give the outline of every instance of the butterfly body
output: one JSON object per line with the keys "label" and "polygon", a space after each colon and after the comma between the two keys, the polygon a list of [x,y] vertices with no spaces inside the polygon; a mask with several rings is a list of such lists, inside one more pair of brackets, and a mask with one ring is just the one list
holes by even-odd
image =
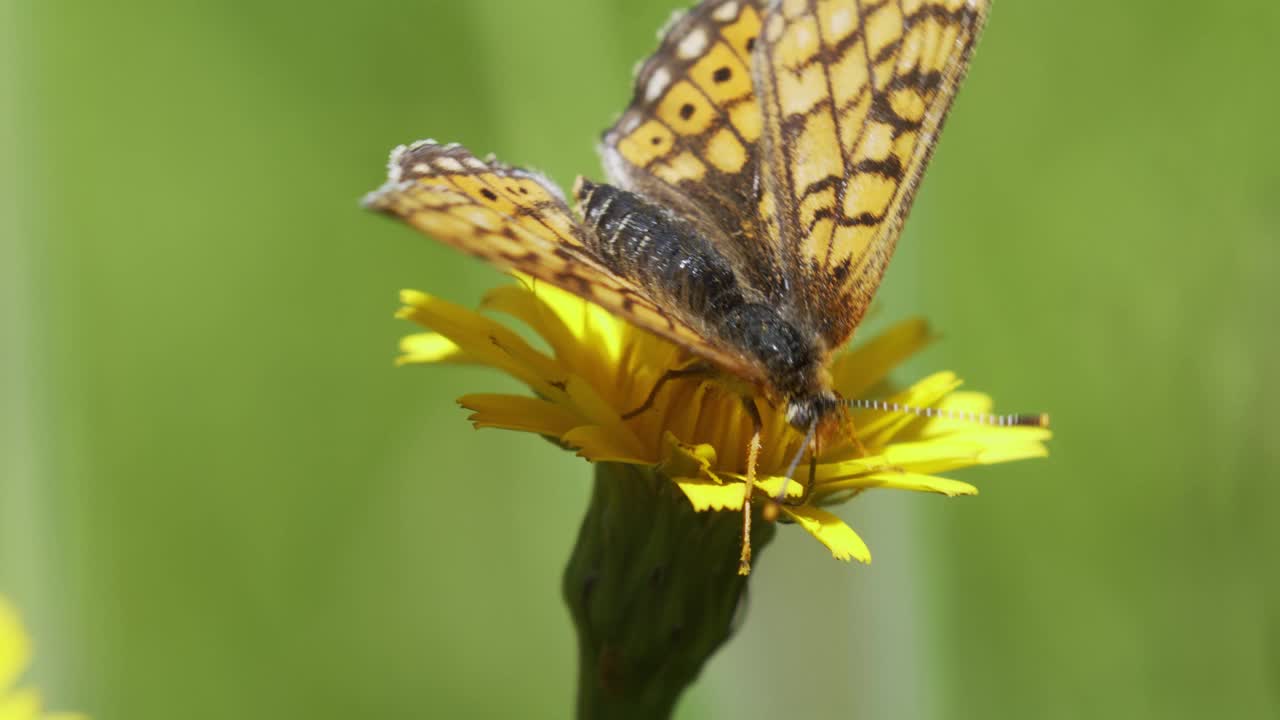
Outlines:
{"label": "butterfly body", "polygon": [[796,405],[794,425],[805,430],[814,413],[804,409],[829,406],[819,398],[833,397],[823,381],[825,350],[816,345],[816,334],[786,318],[762,293],[737,276],[731,260],[700,234],[696,226],[628,191],[580,180],[575,192],[582,206],[588,246],[612,271],[650,289],[652,295],[689,318],[695,318],[701,332],[725,348],[735,348],[751,364],[760,369],[767,388]]}
{"label": "butterfly body", "polygon": [[658,51],[638,70],[632,104],[604,135],[600,146],[611,184],[580,183],[575,192],[582,215],[576,216],[556,187],[537,174],[478,158],[456,145],[420,142],[393,152],[387,183],[365,202],[487,262],[557,285],[685,348],[730,377],[740,378],[786,406],[788,421],[799,430],[839,426],[844,408],[830,388],[827,369],[831,355],[851,337],[880,282],[986,16],[988,0],[704,0],[668,27]]}

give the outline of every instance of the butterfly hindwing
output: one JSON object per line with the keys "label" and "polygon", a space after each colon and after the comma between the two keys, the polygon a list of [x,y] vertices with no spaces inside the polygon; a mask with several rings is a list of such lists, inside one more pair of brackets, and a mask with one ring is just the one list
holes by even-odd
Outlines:
{"label": "butterfly hindwing", "polygon": [[608,310],[637,326],[655,333],[733,373],[747,378],[755,372],[741,357],[714,346],[673,311],[653,302],[637,284],[612,272],[593,257],[584,243],[586,229],[576,220],[556,186],[539,174],[477,158],[460,146],[425,141],[393,151],[387,184],[365,197],[365,206],[400,218],[422,232],[504,270],[517,271],[570,292]]}
{"label": "butterfly hindwing", "polygon": [[760,95],[764,129],[761,144],[761,179],[766,190],[758,209],[761,226],[781,237],[784,272],[797,290],[794,302],[831,349],[845,343],[864,313],[884,271],[987,12],[988,0],[781,0],[772,4],[765,20],[755,64],[757,91]]}
{"label": "butterfly hindwing", "polygon": [[772,237],[758,232],[751,209],[758,203],[758,143],[764,126],[751,75],[751,56],[760,31],[764,0],[707,0],[673,20],[665,30],[659,48],[637,71],[632,104],[603,136],[601,150],[610,179],[622,187],[643,194],[698,224],[732,261],[744,279],[762,290],[776,281],[778,252]]}

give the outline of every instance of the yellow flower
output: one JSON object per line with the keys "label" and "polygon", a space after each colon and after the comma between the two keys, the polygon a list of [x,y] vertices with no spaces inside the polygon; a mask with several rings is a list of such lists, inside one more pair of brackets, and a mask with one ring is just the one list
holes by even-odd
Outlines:
{"label": "yellow flower", "polygon": [[0,595],[0,720],[83,720],[83,716],[74,714],[42,714],[40,698],[36,691],[29,689],[17,689],[14,685],[19,676],[29,663],[31,650],[29,641],[22,628],[16,610]]}
{"label": "yellow flower", "polygon": [[[626,420],[622,417],[643,404],[664,372],[689,365],[694,359],[684,350],[566,292],[521,278],[519,283],[498,287],[485,296],[481,307],[518,319],[546,343],[547,349],[536,348],[509,327],[486,316],[417,291],[404,291],[399,316],[432,331],[404,337],[398,364],[458,363],[490,366],[513,377],[532,389],[535,397],[489,394],[467,395],[459,399],[474,425],[536,433],[553,438],[591,461],[656,466],[679,487],[697,511],[742,509],[748,446],[754,426],[740,398],[745,389],[730,380],[696,377],[667,381],[650,408]],[[933,492],[951,496],[977,494],[974,486],[937,475],[962,467],[1045,456],[1049,430],[1038,427],[984,425],[958,416],[989,413],[992,402],[985,394],[957,391],[961,381],[951,372],[937,372],[882,400],[941,411],[940,417],[867,409],[851,411],[858,442],[837,438],[835,445],[819,448],[809,490],[810,462],[802,463],[792,482],[785,475],[805,440],[785,420],[785,408],[758,401],[764,426],[754,497],[765,503],[785,489],[787,497],[779,509],[844,560],[870,561],[870,552],[860,537],[841,519],[825,509],[875,487]],[[912,319],[837,357],[832,366],[833,385],[843,398],[861,398],[884,384],[892,369],[931,340],[925,322]]]}

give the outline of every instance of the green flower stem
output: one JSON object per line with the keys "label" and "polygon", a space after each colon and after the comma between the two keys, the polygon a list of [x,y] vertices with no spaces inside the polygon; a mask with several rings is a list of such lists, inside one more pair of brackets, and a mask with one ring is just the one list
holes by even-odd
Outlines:
{"label": "green flower stem", "polygon": [[[579,649],[579,682],[577,712],[579,720],[644,718],[650,720],[670,717],[680,693],[695,680],[707,659],[730,638],[747,579],[737,573],[742,514],[733,512],[695,512],[678,488],[655,469],[615,463],[597,463],[592,498],[564,576],[563,592],[577,630]],[[756,520],[751,537],[756,556],[773,537],[774,524]]]}

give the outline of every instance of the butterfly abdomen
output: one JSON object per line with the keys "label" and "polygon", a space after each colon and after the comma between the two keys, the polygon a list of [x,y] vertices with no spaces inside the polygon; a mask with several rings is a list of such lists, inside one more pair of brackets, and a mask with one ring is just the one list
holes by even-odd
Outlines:
{"label": "butterfly abdomen", "polygon": [[634,281],[658,302],[679,310],[684,318],[701,326],[723,346],[751,359],[775,390],[788,397],[812,392],[820,354],[811,342],[812,334],[801,332],[772,306],[755,300],[757,295],[743,286],[728,259],[689,223],[683,222],[636,194],[607,185],[596,185],[583,180],[574,191],[582,205],[584,223],[591,231],[583,241],[591,252],[612,271]]}
{"label": "butterfly abdomen", "polygon": [[705,239],[690,226],[675,219],[640,196],[608,185],[596,185],[584,180],[576,190],[582,205],[585,224],[593,230],[585,241],[597,258],[615,272],[639,282],[650,294],[671,302],[700,318],[708,317],[707,313],[723,311],[746,302],[741,286],[727,260]]}

